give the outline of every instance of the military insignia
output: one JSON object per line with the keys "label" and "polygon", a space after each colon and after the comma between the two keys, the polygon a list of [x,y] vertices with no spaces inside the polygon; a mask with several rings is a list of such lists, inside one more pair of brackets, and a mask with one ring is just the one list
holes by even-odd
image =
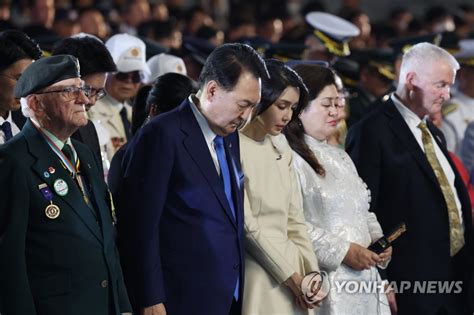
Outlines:
{"label": "military insignia", "polygon": [[51,167],[50,168],[49,166],[48,171],[50,174],[54,174],[55,172],[55,168]]}
{"label": "military insignia", "polygon": [[130,52],[133,57],[138,57],[140,54],[140,50],[137,48],[132,48]]}
{"label": "military insignia", "polygon": [[51,203],[51,204],[46,207],[45,209],[45,213],[46,217],[50,219],[54,219],[58,218],[60,214],[60,210],[59,207]]}
{"label": "military insignia", "polygon": [[49,178],[50,177],[50,173],[46,171],[43,173],[43,175],[45,178]]}
{"label": "military insignia", "polygon": [[58,179],[54,182],[53,186],[56,193],[60,196],[64,196],[68,194],[68,186],[66,182],[62,179]]}
{"label": "military insignia", "polygon": [[448,115],[457,110],[458,110],[459,107],[460,106],[456,103],[448,102],[450,103],[445,103],[442,107],[441,111],[443,116],[444,117]]}

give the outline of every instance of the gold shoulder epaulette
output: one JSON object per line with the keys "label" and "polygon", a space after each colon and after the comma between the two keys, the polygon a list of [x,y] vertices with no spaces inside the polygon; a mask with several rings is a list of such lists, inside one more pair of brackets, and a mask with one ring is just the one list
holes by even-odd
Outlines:
{"label": "gold shoulder epaulette", "polygon": [[456,103],[450,102],[443,105],[441,111],[443,116],[446,116],[455,111],[459,108],[459,105]]}

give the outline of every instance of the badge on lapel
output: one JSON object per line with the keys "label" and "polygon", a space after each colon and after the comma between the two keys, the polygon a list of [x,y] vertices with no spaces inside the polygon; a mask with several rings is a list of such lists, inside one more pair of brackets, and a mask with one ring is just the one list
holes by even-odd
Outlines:
{"label": "badge on lapel", "polygon": [[67,184],[64,180],[59,178],[55,180],[53,186],[56,193],[60,196],[66,196],[68,193],[68,189],[69,189]]}

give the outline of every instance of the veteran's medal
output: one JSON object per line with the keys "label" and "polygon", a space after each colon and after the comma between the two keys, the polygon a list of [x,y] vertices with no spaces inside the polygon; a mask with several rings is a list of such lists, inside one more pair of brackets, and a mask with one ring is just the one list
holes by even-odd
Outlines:
{"label": "veteran's medal", "polygon": [[45,212],[46,217],[50,219],[54,219],[58,218],[60,214],[60,210],[59,207],[51,203],[51,204],[46,207]]}
{"label": "veteran's medal", "polygon": [[60,208],[52,202],[53,196],[53,194],[47,185],[47,184],[43,183],[38,186],[39,189],[43,196],[50,203],[44,210],[46,217],[53,220],[58,218],[60,214]]}

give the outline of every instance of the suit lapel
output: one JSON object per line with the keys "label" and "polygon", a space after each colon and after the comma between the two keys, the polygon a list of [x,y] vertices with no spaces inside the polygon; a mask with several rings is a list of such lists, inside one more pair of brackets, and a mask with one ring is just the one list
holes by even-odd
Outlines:
{"label": "suit lapel", "polygon": [[421,148],[415,137],[406,123],[402,116],[397,109],[392,101],[390,100],[387,108],[386,109],[386,114],[391,117],[390,126],[392,130],[396,137],[400,139],[401,143],[406,146],[408,150],[427,177],[439,188],[439,184],[432,168],[427,159],[425,154]]}
{"label": "suit lapel", "polygon": [[[108,206],[105,202],[106,195],[103,195],[106,193],[104,185],[99,182],[102,178],[101,174],[93,169],[94,162],[91,155],[84,151],[81,145],[75,145],[75,148],[81,162],[81,170],[82,174],[86,179],[89,186],[89,190],[90,198],[94,205],[100,220],[102,227],[102,236],[105,242],[106,241],[105,237],[113,234],[108,230],[112,228],[111,225],[107,223],[111,220],[105,216],[110,214],[107,210],[109,210]],[[104,208],[106,211],[103,211]]]}
{"label": "suit lapel", "polygon": [[[93,214],[83,200],[82,196],[79,189],[71,177],[60,163],[59,159],[54,153],[44,139],[38,132],[28,119],[22,131],[28,144],[29,153],[36,158],[36,162],[32,165],[32,169],[48,186],[54,194],[53,198],[59,198],[65,202],[81,219],[85,225],[101,243],[102,239],[100,229]],[[54,183],[58,180],[62,180],[67,184],[68,192],[65,196],[61,196],[54,191]],[[54,169],[54,173],[48,172],[51,167]],[[60,210],[66,211],[64,208]]]}
{"label": "suit lapel", "polygon": [[[183,143],[185,148],[198,167],[212,189],[217,198],[221,204],[225,212],[235,227],[236,227],[236,223],[226,197],[222,181],[219,177],[210,153],[205,149],[208,147],[203,134],[191,108],[188,99],[180,107],[180,117],[181,129],[186,136],[185,137]],[[226,153],[228,159],[230,155],[226,147]],[[232,168],[232,164],[229,164],[229,168]]]}

